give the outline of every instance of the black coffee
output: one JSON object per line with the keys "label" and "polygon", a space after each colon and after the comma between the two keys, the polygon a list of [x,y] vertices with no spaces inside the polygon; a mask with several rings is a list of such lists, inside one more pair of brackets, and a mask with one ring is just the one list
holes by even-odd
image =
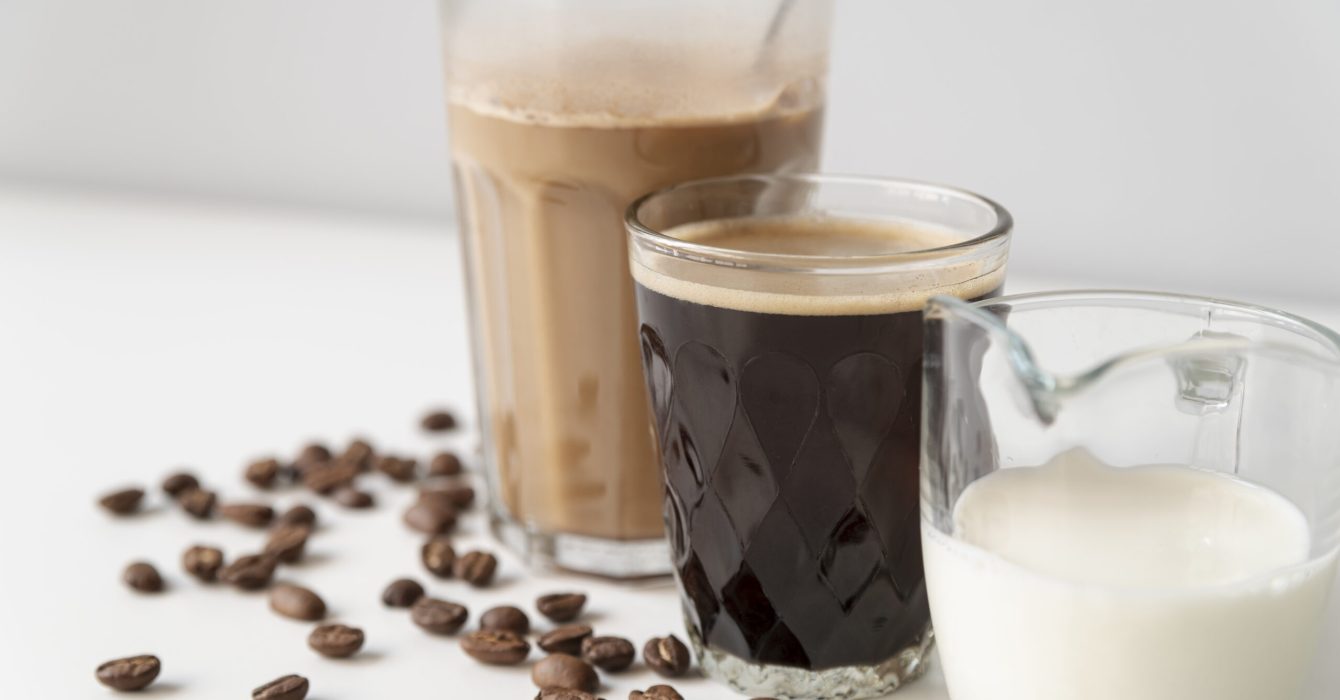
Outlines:
{"label": "black coffee", "polygon": [[[877,664],[920,642],[929,622],[920,548],[918,482],[922,332],[920,304],[888,295],[886,312],[879,300],[846,294],[807,297],[789,309],[787,299],[727,292],[715,298],[705,285],[658,284],[641,274],[637,286],[643,356],[665,469],[667,527],[691,625],[707,645],[751,661],[816,669]],[[792,232],[730,247],[815,253],[830,245],[808,224],[802,241]],[[954,291],[979,298],[997,294],[998,276],[988,283],[951,286]],[[831,244],[844,250],[878,243],[864,233],[860,239],[840,238]]]}

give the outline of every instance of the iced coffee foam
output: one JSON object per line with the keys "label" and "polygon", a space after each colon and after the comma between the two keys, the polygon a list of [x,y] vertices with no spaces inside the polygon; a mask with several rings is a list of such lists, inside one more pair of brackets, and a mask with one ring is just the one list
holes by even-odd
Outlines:
{"label": "iced coffee foam", "polygon": [[[640,256],[632,262],[633,277],[642,285],[661,294],[719,308],[792,315],[851,315],[921,310],[931,296],[946,294],[969,300],[984,297],[1002,286],[1005,269],[1001,260],[964,259],[961,251],[938,250],[964,241],[962,234],[926,224],[817,215],[743,217],[690,223],[667,230],[665,236],[720,251],[790,256],[777,264],[789,267],[819,266],[824,272],[769,271],[652,255]],[[855,265],[833,259],[874,257],[894,256],[868,262],[873,271],[862,274],[836,274],[838,269]],[[807,264],[801,256],[820,256]],[[705,251],[703,257],[713,257],[713,251]]]}

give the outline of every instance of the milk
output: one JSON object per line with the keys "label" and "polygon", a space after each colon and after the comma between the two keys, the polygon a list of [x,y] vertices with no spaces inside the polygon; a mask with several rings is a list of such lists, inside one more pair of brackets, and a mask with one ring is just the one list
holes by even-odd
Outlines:
{"label": "milk", "polygon": [[932,616],[950,695],[953,700],[1284,700],[1298,695],[1311,660],[1336,563],[1334,552],[1310,563],[1310,534],[1303,514],[1281,495],[1226,475],[1180,466],[1107,467],[1081,449],[1062,454],[1042,467],[1001,469],[971,484],[956,504],[952,537],[923,522],[923,545]]}

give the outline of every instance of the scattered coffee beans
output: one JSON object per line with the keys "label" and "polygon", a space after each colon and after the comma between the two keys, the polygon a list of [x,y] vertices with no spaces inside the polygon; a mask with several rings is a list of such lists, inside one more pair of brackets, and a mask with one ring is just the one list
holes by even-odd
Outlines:
{"label": "scattered coffee beans", "polygon": [[170,496],[175,498],[190,490],[200,488],[200,484],[197,478],[193,474],[183,471],[171,474],[165,478],[161,484],[162,490]]}
{"label": "scattered coffee beans", "polygon": [[657,673],[665,677],[680,677],[688,670],[691,660],[688,649],[674,635],[664,637],[653,638],[647,642],[643,649],[644,660],[649,667]]}
{"label": "scattered coffee beans", "polygon": [[427,431],[433,432],[437,432],[450,430],[456,427],[457,423],[454,415],[447,411],[443,410],[437,410],[428,413],[422,417],[420,423],[422,428]]}
{"label": "scattered coffee beans", "polygon": [[311,465],[302,473],[303,485],[313,492],[324,495],[329,495],[344,487],[350,486],[359,474],[359,469],[355,464],[337,461],[329,463],[319,463]]}
{"label": "scattered coffee beans", "polygon": [[356,465],[360,471],[367,471],[371,466],[374,455],[374,451],[370,443],[362,439],[354,439],[350,443],[340,457],[340,461]]}
{"label": "scattered coffee beans", "polygon": [[532,667],[532,681],[540,688],[553,687],[570,688],[592,693],[598,688],[599,680],[595,669],[589,664],[576,657],[560,653],[547,656]]}
{"label": "scattered coffee beans", "polygon": [[460,474],[463,468],[461,460],[455,453],[448,451],[437,453],[431,460],[428,472],[428,476],[454,476]]}
{"label": "scattered coffee beans", "polygon": [[585,594],[564,592],[545,595],[539,597],[536,602],[536,607],[539,612],[549,619],[555,622],[568,622],[576,618],[581,612],[588,598]]}
{"label": "scattered coffee beans", "polygon": [[272,489],[282,467],[276,459],[261,459],[250,464],[245,468],[244,478],[256,487],[263,489]]}
{"label": "scattered coffee beans", "polygon": [[426,569],[435,576],[442,578],[449,578],[452,574],[453,565],[456,559],[455,552],[448,537],[436,536],[427,541],[421,548],[421,559]]}
{"label": "scattered coffee beans", "polygon": [[405,459],[385,454],[376,461],[376,469],[395,481],[404,483],[414,481],[417,475],[417,461],[413,459]]}
{"label": "scattered coffee beans", "polygon": [[530,627],[529,619],[525,612],[514,606],[497,606],[486,611],[480,618],[480,626],[481,630],[508,631],[523,637],[529,633]]}
{"label": "scattered coffee beans", "polygon": [[627,669],[635,658],[635,648],[631,641],[622,637],[610,636],[584,638],[581,643],[581,655],[586,661],[607,672],[618,672]]}
{"label": "scattered coffee beans", "polygon": [[542,688],[534,700],[599,700],[593,694],[578,690],[566,688]]}
{"label": "scattered coffee beans", "polygon": [[495,576],[497,565],[497,559],[492,554],[475,550],[467,553],[456,559],[454,570],[455,576],[476,587],[483,587],[489,585]]}
{"label": "scattered coffee beans", "polygon": [[683,700],[682,696],[672,687],[667,685],[654,685],[643,691],[633,690],[629,695],[629,700]]}
{"label": "scattered coffee beans", "polygon": [[276,525],[281,526],[302,525],[314,528],[316,524],[316,513],[309,507],[305,505],[295,505],[278,517]]}
{"label": "scattered coffee beans", "polygon": [[261,504],[245,503],[241,504],[227,504],[217,507],[218,514],[224,518],[245,526],[256,528],[262,528],[268,526],[274,518],[274,511],[270,506]]}
{"label": "scattered coffee beans", "polygon": [[490,630],[481,630],[470,633],[461,639],[461,647],[469,656],[483,663],[495,665],[511,665],[518,664],[525,660],[529,653],[530,645],[525,639],[511,632]]}
{"label": "scattered coffee beans", "polygon": [[141,655],[105,662],[96,669],[96,678],[104,685],[119,691],[138,691],[148,686],[157,678],[161,670],[161,661],[154,655]]}
{"label": "scattered coffee beans", "polygon": [[411,579],[402,578],[392,581],[384,590],[381,597],[383,604],[389,607],[408,608],[424,596],[425,592],[422,586],[417,582]]}
{"label": "scattered coffee beans", "polygon": [[433,598],[422,597],[411,608],[410,614],[413,623],[426,631],[435,634],[447,635],[454,634],[462,628],[468,618],[468,611],[464,606],[451,602]]}
{"label": "scattered coffee beans", "polygon": [[136,562],[127,566],[123,573],[122,579],[127,586],[139,592],[155,593],[163,591],[164,583],[160,574],[154,566],[146,562]]}
{"label": "scattered coffee beans", "polygon": [[410,528],[430,535],[443,534],[448,532],[456,525],[457,515],[453,507],[448,506],[444,507],[424,501],[419,501],[408,509],[403,516],[403,520]]}
{"label": "scattered coffee beans", "polygon": [[316,627],[310,634],[308,638],[308,646],[321,655],[331,658],[347,658],[358,652],[364,644],[365,639],[363,630],[341,624],[329,624]]}
{"label": "scattered coffee beans", "polygon": [[113,514],[124,515],[134,513],[139,509],[145,494],[143,490],[138,488],[128,488],[109,493],[101,497],[98,502],[105,509]]}
{"label": "scattered coffee beans", "polygon": [[197,545],[191,547],[185,551],[182,557],[182,565],[185,572],[203,582],[212,582],[216,580],[224,560],[223,552],[218,548],[207,546]]}
{"label": "scattered coffee beans", "polygon": [[306,678],[296,675],[287,675],[258,687],[252,691],[252,700],[304,700],[309,692],[309,682]]}
{"label": "scattered coffee beans", "polygon": [[305,552],[305,546],[309,538],[311,530],[307,525],[281,525],[272,530],[263,549],[263,554],[272,556],[284,563],[294,563],[300,560]]}
{"label": "scattered coffee beans", "polygon": [[269,603],[272,610],[283,616],[298,620],[317,621],[325,617],[327,607],[321,597],[309,589],[291,584],[279,584],[272,587],[269,594]]}
{"label": "scattered coffee beans", "polygon": [[355,488],[351,486],[344,486],[336,491],[333,496],[337,503],[347,508],[354,509],[366,509],[375,506],[375,500],[372,494]]}
{"label": "scattered coffee beans", "polygon": [[264,588],[270,584],[276,567],[275,559],[267,555],[248,555],[237,559],[223,568],[219,573],[220,580],[243,590],[258,590]]}
{"label": "scattered coffee beans", "polygon": [[181,508],[190,515],[198,519],[205,519],[210,517],[213,513],[216,501],[216,495],[211,491],[199,488],[190,488],[178,494],[177,501]]}
{"label": "scattered coffee beans", "polygon": [[472,505],[475,498],[475,490],[466,484],[453,484],[426,486],[419,491],[419,503],[431,503],[435,505],[457,509],[467,509]]}
{"label": "scattered coffee beans", "polygon": [[577,656],[582,654],[583,641],[591,637],[593,630],[589,625],[569,624],[557,628],[541,636],[536,644],[544,651],[550,653],[562,653]]}

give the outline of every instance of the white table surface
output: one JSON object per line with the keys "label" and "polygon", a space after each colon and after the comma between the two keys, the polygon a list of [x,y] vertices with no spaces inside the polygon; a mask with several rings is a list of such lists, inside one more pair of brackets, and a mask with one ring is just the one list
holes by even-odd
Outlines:
{"label": "white table surface", "polygon": [[[468,602],[473,618],[493,604],[514,603],[528,608],[539,593],[578,588],[591,594],[588,619],[598,631],[642,639],[672,631],[683,638],[676,597],[669,583],[629,587],[568,575],[531,575],[503,552],[499,584],[481,593],[425,576],[416,557],[421,539],[398,522],[413,490],[370,478],[380,506],[360,514],[317,502],[322,524],[303,565],[281,569],[281,578],[311,586],[325,597],[335,619],[363,627],[369,638],[364,652],[348,662],[321,659],[304,646],[310,624],[285,620],[268,611],[265,596],[200,585],[180,573],[179,553],[194,542],[217,543],[233,554],[258,548],[263,535],[227,522],[196,523],[164,504],[155,484],[171,468],[188,465],[227,500],[312,501],[303,493],[260,494],[240,480],[240,468],[250,457],[290,453],[313,437],[341,444],[354,435],[368,436],[376,447],[422,457],[442,446],[473,449],[472,395],[456,239],[443,226],[105,195],[0,189],[0,430],[6,455],[0,524],[0,698],[97,698],[109,695],[93,680],[93,670],[104,659],[155,652],[165,667],[151,697],[245,699],[252,687],[289,672],[310,677],[313,699],[478,697],[527,698],[535,695],[525,668],[483,668],[464,656],[453,638],[428,637],[410,623],[406,612],[382,608],[378,594],[389,580],[407,574],[425,583],[432,595]],[[149,512],[129,519],[111,519],[92,504],[99,494],[117,485],[154,485]],[[1332,609],[1312,700],[1340,696],[1340,622]],[[118,581],[123,565],[135,559],[152,560],[168,578],[169,591],[156,597],[132,593]],[[451,438],[428,438],[415,425],[424,408],[447,404],[465,417],[465,429]],[[601,695],[614,700],[657,681],[639,662],[632,672],[607,676]],[[896,695],[902,700],[946,700],[942,680],[934,673]],[[476,516],[462,522],[457,546],[496,549]],[[738,697],[706,680],[675,683],[690,700]],[[1340,326],[1340,309],[1257,298]],[[1014,278],[1012,292],[1063,286],[1050,281]]]}

